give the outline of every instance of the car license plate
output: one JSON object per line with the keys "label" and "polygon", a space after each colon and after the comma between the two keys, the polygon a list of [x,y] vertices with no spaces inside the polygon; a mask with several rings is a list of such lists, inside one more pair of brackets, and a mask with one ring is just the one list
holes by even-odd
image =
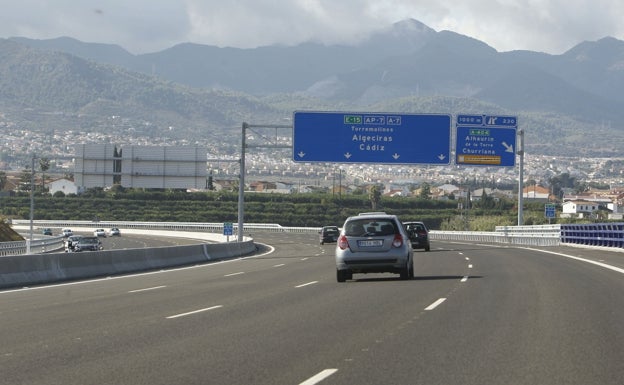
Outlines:
{"label": "car license plate", "polygon": [[383,240],[359,240],[358,242],[358,246],[361,247],[378,247],[383,245]]}

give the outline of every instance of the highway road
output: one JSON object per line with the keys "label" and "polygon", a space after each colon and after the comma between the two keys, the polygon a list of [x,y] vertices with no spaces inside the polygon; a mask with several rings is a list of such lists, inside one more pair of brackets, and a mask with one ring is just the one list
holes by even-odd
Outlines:
{"label": "highway road", "polygon": [[[182,245],[197,244],[198,240],[182,238],[155,236],[151,236],[147,234],[122,234],[122,236],[115,236],[101,237],[102,247],[106,250],[141,248],[153,247],[174,246]],[[86,236],[93,236],[93,232],[80,232],[78,231],[74,234]]]}
{"label": "highway road", "polygon": [[257,240],[273,247],[251,258],[138,275],[0,292],[0,371],[2,384],[346,384],[567,384],[623,384],[624,371],[624,253],[553,247],[546,253],[530,249],[486,245],[432,242],[432,252],[416,251],[415,280],[403,281],[391,274],[355,275],[355,281],[336,283],[332,245],[319,245],[316,235],[284,234],[254,234]]}

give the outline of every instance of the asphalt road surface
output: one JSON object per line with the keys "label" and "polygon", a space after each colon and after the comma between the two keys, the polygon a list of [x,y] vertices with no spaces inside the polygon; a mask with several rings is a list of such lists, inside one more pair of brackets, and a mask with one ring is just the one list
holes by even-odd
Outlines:
{"label": "asphalt road surface", "polygon": [[[114,236],[100,237],[104,250],[112,250],[138,248],[158,247],[196,244],[201,241],[191,239],[170,237],[155,236],[151,236],[147,234],[123,234],[120,236]],[[93,236],[93,232],[76,232],[77,235],[89,236]]]}
{"label": "asphalt road surface", "polygon": [[354,275],[355,280],[337,284],[333,256],[334,244],[319,245],[316,235],[286,234],[255,234],[256,240],[272,246],[252,258],[137,275],[0,292],[0,383],[5,384],[343,384],[623,384],[624,378],[624,253],[565,248],[549,248],[551,254],[529,249],[486,245],[432,242],[431,252],[416,251],[414,280],[402,281],[392,274]]}

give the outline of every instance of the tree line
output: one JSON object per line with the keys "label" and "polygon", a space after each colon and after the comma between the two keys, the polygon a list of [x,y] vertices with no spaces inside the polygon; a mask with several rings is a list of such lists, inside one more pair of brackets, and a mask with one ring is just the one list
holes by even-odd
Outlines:
{"label": "tree line", "polygon": [[[517,225],[517,202],[485,196],[480,201],[467,203],[459,199],[433,200],[423,196],[409,197],[392,197],[382,196],[380,190],[372,188],[368,194],[349,194],[338,196],[327,193],[284,194],[245,192],[244,221],[248,223],[274,223],[290,227],[318,227],[328,225],[341,225],[348,216],[368,211],[383,211],[397,215],[404,221],[424,221],[431,229],[452,230],[493,231],[496,225]],[[236,222],[238,218],[238,193],[230,191],[189,192],[176,190],[158,190],[126,189],[116,186],[108,191],[97,187],[79,195],[49,194],[38,191],[34,194],[34,207],[33,216],[34,220],[131,221],[178,222],[196,222],[209,223]],[[30,193],[21,192],[14,195],[0,198],[0,214],[5,218],[30,219]],[[525,204],[524,214],[525,224],[536,224],[549,223],[544,216],[543,203]]]}

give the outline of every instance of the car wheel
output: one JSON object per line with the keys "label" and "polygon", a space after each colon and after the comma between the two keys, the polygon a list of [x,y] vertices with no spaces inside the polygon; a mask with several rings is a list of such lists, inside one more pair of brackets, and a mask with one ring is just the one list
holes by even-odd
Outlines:
{"label": "car wheel", "polygon": [[406,264],[405,268],[400,272],[400,278],[403,280],[408,280],[412,278],[413,276],[413,263],[412,261],[408,261]]}
{"label": "car wheel", "polygon": [[345,282],[348,274],[346,270],[337,270],[337,282]]}
{"label": "car wheel", "polygon": [[324,245],[324,242],[322,241],[320,241],[320,245]]}
{"label": "car wheel", "polygon": [[414,275],[415,275],[414,271],[413,260],[412,261],[410,264],[410,268],[409,277],[408,279],[414,279]]}
{"label": "car wheel", "polygon": [[425,247],[425,251],[430,251],[430,246],[428,243]]}

